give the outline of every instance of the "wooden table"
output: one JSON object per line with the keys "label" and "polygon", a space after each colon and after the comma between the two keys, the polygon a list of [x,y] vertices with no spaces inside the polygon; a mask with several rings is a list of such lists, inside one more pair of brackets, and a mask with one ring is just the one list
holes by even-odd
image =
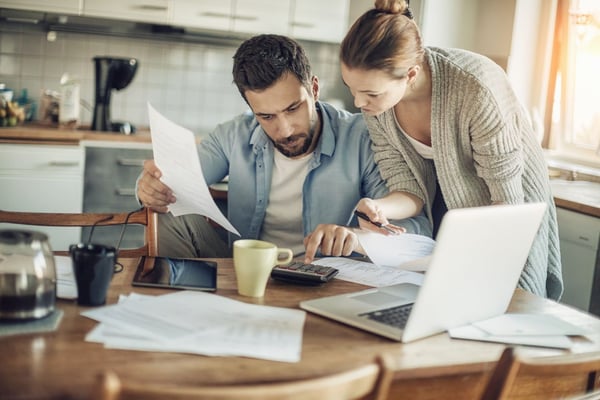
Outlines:
{"label": "wooden table", "polygon": [[[31,398],[85,398],[97,374],[106,369],[113,369],[125,380],[129,380],[188,385],[208,383],[215,384],[229,384],[286,380],[312,377],[343,370],[373,360],[376,355],[384,352],[392,354],[397,362],[397,379],[392,390],[404,398],[443,398],[452,392],[452,397],[464,399],[477,398],[504,346],[500,344],[451,339],[444,333],[408,344],[402,344],[310,314],[307,315],[303,337],[302,358],[299,363],[287,363],[238,357],[210,357],[184,354],[104,349],[101,344],[84,342],[85,335],[96,326],[96,322],[78,314],[87,308],[78,306],[75,301],[57,300],[57,307],[65,312],[57,332],[0,337],[0,399]],[[218,288],[216,294],[252,303],[296,308],[301,300],[362,289],[361,285],[335,280],[321,287],[304,287],[269,281],[264,299],[246,298],[238,295],[231,259],[216,259],[219,265]],[[511,311],[549,313],[559,315],[569,321],[595,330],[594,341],[578,340],[573,351],[582,352],[600,349],[600,319],[517,289],[510,308]],[[108,303],[115,303],[119,295],[134,292],[148,294],[166,294],[168,290],[134,287],[130,285],[137,259],[120,260],[125,266],[124,272],[114,275],[108,297]],[[542,355],[557,354],[558,350],[528,348],[528,352]]]}

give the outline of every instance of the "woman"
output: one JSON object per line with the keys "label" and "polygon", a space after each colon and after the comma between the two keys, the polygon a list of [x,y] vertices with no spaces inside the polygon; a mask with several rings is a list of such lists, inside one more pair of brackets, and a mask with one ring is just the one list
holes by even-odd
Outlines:
{"label": "woman", "polygon": [[[367,11],[353,25],[341,44],[342,75],[367,123],[379,169],[391,192],[387,197],[376,200],[365,198],[358,203],[357,209],[364,212],[373,220],[386,224],[389,219],[399,219],[417,215],[424,207],[435,233],[445,209],[529,202],[547,202],[548,209],[530,253],[519,282],[520,287],[542,296],[559,299],[563,291],[556,212],[549,186],[547,170],[540,145],[536,141],[532,126],[526,111],[518,101],[503,70],[486,57],[463,50],[426,47],[422,45],[419,31],[404,0],[376,0],[374,9]],[[374,229],[372,225],[361,222],[363,228]]]}

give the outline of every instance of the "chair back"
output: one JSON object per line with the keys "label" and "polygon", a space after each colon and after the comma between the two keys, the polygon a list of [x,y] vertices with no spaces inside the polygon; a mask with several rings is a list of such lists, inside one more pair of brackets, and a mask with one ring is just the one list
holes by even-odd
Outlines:
{"label": "chair back", "polygon": [[542,399],[546,400],[564,398],[577,395],[582,395],[600,389],[600,352],[569,354],[556,356],[528,358],[519,356],[513,347],[508,347],[503,352],[492,373],[481,399],[486,400],[525,399]]}
{"label": "chair back", "polygon": [[348,370],[317,378],[283,382],[270,383],[188,387],[176,386],[160,386],[148,382],[142,383],[123,382],[114,371],[107,371],[99,375],[92,396],[92,400],[161,400],[165,399],[176,400],[309,400],[319,400],[323,399],[332,400],[378,399],[378,386],[381,369],[377,361]]}
{"label": "chair back", "polygon": [[[74,227],[87,227],[130,224],[137,224],[145,226],[145,237],[144,244],[138,248],[130,249],[119,249],[118,254],[122,257],[136,257],[144,255],[155,256],[158,254],[158,246],[156,213],[148,208],[142,208],[134,212],[112,213],[56,213],[34,212],[20,212],[0,210],[0,222],[5,223],[23,224],[24,225]],[[66,252],[55,252],[59,254]]]}

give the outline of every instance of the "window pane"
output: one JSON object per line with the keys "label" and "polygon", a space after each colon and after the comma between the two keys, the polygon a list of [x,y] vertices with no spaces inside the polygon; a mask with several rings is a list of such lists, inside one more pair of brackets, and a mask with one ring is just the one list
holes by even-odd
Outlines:
{"label": "window pane", "polygon": [[569,153],[582,155],[587,158],[591,156],[598,159],[595,153],[600,145],[600,0],[570,0],[568,24],[566,32],[567,36],[562,44],[563,63],[558,76],[553,111],[553,128],[554,142],[559,150]]}
{"label": "window pane", "polygon": [[590,147],[596,147],[600,138],[600,33],[600,26],[594,25],[593,15],[599,11],[591,8],[600,6],[599,0],[572,2],[579,3],[579,9],[586,17],[571,18],[571,34],[569,40],[572,56],[573,98],[572,143],[579,146]]}

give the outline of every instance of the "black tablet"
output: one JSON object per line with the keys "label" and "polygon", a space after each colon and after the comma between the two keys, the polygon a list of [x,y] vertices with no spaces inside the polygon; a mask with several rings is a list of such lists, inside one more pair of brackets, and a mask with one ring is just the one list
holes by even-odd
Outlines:
{"label": "black tablet", "polygon": [[142,257],[138,266],[132,282],[132,286],[142,286],[175,289],[182,289],[206,291],[215,291],[217,287],[217,263],[212,261],[188,258],[154,257]]}

